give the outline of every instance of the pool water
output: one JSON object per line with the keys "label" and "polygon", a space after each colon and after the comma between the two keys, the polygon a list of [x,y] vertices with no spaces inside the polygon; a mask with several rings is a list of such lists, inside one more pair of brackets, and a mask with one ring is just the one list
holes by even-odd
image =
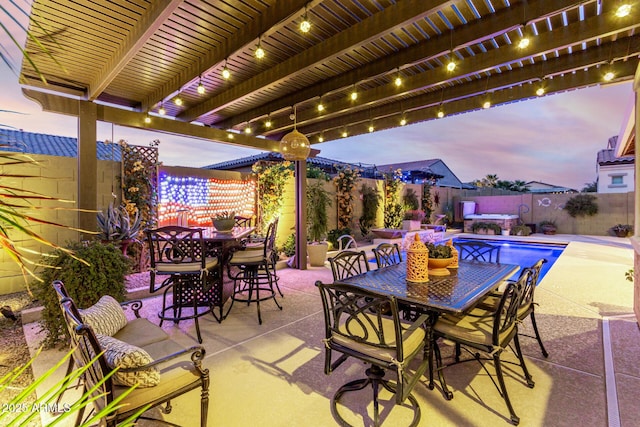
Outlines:
{"label": "pool water", "polygon": [[[539,282],[542,279],[564,250],[566,245],[560,244],[532,243],[516,241],[496,240],[481,240],[484,242],[494,245],[501,246],[500,255],[500,262],[507,264],[515,264],[523,268],[529,267],[536,263],[540,258],[544,258],[548,261],[543,265],[539,278]],[[474,239],[456,238],[455,241],[472,241],[481,239]]]}
{"label": "pool water", "polygon": [[[506,264],[513,264],[518,265],[522,268],[526,268],[532,266],[541,258],[545,258],[547,261],[542,267],[538,281],[539,284],[551,267],[562,253],[566,246],[563,244],[554,244],[500,240],[475,239],[463,238],[455,238],[455,241],[475,241],[479,240],[494,245],[501,246],[500,255],[500,262]],[[406,260],[406,254],[403,250],[402,257]],[[375,258],[369,261],[375,263]]]}

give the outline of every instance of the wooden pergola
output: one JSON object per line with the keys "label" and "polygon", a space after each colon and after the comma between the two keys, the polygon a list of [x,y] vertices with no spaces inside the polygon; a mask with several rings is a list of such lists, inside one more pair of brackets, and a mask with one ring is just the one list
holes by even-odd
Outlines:
{"label": "wooden pergola", "polygon": [[[293,128],[292,111],[297,110],[297,129],[315,143],[400,126],[401,119],[410,124],[480,109],[487,102],[494,106],[601,84],[630,81],[637,69],[640,52],[640,7],[629,0],[630,10],[621,8],[625,1],[589,0],[520,1],[482,0],[425,1],[421,0],[173,0],[33,1],[30,30],[47,49],[46,53],[29,38],[26,45],[37,67],[24,60],[20,76],[25,95],[41,104],[44,110],[79,117],[79,208],[96,209],[95,161],[96,120],[269,151],[280,151],[279,140]],[[79,226],[87,226],[92,217],[81,218]],[[299,179],[298,191],[303,189],[304,179]],[[311,25],[306,33],[303,21]]]}

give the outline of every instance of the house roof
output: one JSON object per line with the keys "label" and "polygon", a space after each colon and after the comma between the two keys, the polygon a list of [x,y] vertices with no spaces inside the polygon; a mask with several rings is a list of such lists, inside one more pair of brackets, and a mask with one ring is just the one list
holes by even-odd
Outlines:
{"label": "house roof", "polygon": [[[493,106],[536,98],[538,88],[548,95],[601,84],[605,69],[615,71],[614,82],[633,80],[640,53],[640,9],[634,6],[627,16],[616,16],[618,2],[595,0],[514,1],[492,0],[384,0],[370,1],[346,0],[170,0],[160,1],[120,0],[111,2],[34,0],[31,4],[30,34],[25,47],[33,63],[23,59],[19,80],[25,85],[25,94],[49,111],[78,116],[78,100],[95,103],[100,120],[126,126],[162,131],[270,151],[279,151],[279,139],[296,125],[289,117],[296,108],[298,129],[314,144],[341,138],[345,131],[349,136],[398,127],[403,116],[410,124],[436,119],[440,109],[447,115],[479,110],[488,96]],[[304,34],[299,27],[304,14],[311,20],[311,30]],[[266,52],[263,59],[254,57],[259,45]],[[518,47],[524,36],[529,36],[529,46]],[[226,67],[232,73],[228,81],[221,76]],[[319,113],[317,106],[321,101],[326,108]],[[456,66],[452,72],[447,67],[452,61]],[[152,122],[144,122],[148,112]]]}
{"label": "house roof", "polygon": [[528,181],[525,185],[530,193],[572,193],[579,192],[575,189],[546,183],[538,181]]}
{"label": "house roof", "polygon": [[[0,151],[4,151],[21,152],[25,153],[67,157],[77,157],[78,152],[77,147],[77,138],[36,133],[7,129],[0,129]],[[117,144],[108,144],[102,141],[97,141],[97,156],[98,160],[109,160],[120,161],[120,146]]]}
{"label": "house roof", "polygon": [[597,153],[597,161],[598,165],[602,166],[609,165],[615,165],[634,164],[635,160],[635,155],[629,155],[618,157],[617,154],[617,147],[618,135],[611,137],[608,141],[608,148],[601,150]]}
{"label": "house roof", "polygon": [[406,171],[420,171],[426,169],[430,170],[433,174],[441,176],[437,181],[438,186],[458,188],[473,189],[476,187],[462,183],[459,179],[441,159],[428,159],[424,160],[396,163],[377,166],[377,169],[382,172],[388,172],[392,170],[399,169]]}

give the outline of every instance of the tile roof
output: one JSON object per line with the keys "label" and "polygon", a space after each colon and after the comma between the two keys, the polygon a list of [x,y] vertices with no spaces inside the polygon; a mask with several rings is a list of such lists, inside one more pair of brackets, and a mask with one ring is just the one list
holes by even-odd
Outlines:
{"label": "tile roof", "polygon": [[597,161],[598,165],[628,164],[633,164],[635,160],[635,156],[625,156],[617,157],[616,154],[617,140],[617,136],[612,136],[608,141],[608,148],[601,150],[597,153]]}
{"label": "tile roof", "polygon": [[[36,133],[7,129],[0,129],[0,151],[9,151],[20,152],[28,154],[35,154],[68,157],[77,157],[77,138]],[[102,141],[97,141],[97,156],[98,160],[109,160],[120,161],[120,147],[116,144],[108,144]]]}

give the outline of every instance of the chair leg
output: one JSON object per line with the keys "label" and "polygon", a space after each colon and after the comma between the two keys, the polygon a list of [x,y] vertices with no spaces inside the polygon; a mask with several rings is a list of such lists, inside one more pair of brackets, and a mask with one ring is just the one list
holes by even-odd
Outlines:
{"label": "chair leg", "polygon": [[502,396],[505,402],[510,413],[511,421],[513,425],[518,425],[520,420],[518,416],[516,415],[512,405],[509,398],[506,386],[503,375],[500,357],[500,352],[496,352],[493,356],[496,371],[496,375],[500,386]]}
{"label": "chair leg", "polygon": [[[433,340],[434,345],[434,349],[436,360],[436,369],[438,373],[438,377],[441,384],[443,396],[444,396],[446,400],[451,400],[453,397],[453,393],[449,389],[446,383],[446,380],[444,376],[444,368],[442,363],[442,359],[439,347],[436,340]],[[429,388],[433,389],[433,376],[430,372],[430,384]]]}
{"label": "chair leg", "polygon": [[524,359],[519,341],[517,333],[514,337],[514,342],[517,355],[519,360],[521,368],[522,366],[524,376],[526,381],[529,388],[533,388],[535,384],[528,370]]}
{"label": "chair leg", "polygon": [[535,317],[534,311],[531,311],[530,316],[535,335],[536,338],[540,347],[542,353],[545,358],[549,357],[548,356],[548,353],[545,348],[542,342],[537,325]]}

